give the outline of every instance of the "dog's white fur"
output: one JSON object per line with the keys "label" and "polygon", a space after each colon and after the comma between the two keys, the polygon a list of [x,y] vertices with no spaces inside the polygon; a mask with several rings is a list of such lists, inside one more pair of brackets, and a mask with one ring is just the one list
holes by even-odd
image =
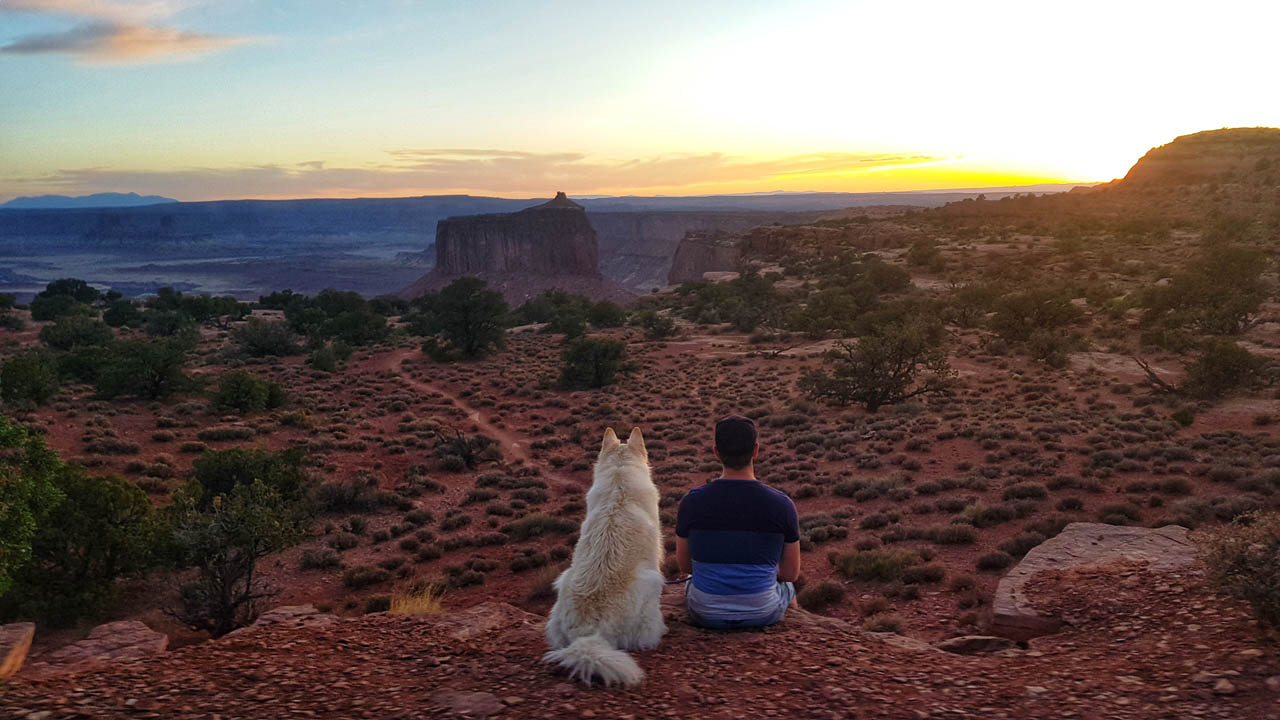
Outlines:
{"label": "dog's white fur", "polygon": [[646,449],[639,428],[634,429],[625,444],[620,443],[612,428],[606,429],[594,472],[593,483],[586,497],[587,511],[570,565],[553,583],[558,595],[545,630],[551,649],[542,660],[568,668],[572,676],[588,684],[597,677],[607,685],[635,685],[642,681],[644,673],[626,651],[656,648],[666,631],[659,600],[664,583],[660,568],[663,552],[658,511],[659,494],[651,479]]}

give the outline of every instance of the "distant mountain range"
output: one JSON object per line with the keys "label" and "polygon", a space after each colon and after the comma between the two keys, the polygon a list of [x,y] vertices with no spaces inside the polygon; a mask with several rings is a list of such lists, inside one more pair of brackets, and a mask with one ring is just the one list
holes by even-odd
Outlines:
{"label": "distant mountain range", "polygon": [[71,209],[94,208],[135,207],[179,202],[174,199],[156,195],[142,196],[132,192],[128,193],[103,193],[81,196],[47,195],[28,197],[18,197],[0,205],[0,208],[13,209]]}

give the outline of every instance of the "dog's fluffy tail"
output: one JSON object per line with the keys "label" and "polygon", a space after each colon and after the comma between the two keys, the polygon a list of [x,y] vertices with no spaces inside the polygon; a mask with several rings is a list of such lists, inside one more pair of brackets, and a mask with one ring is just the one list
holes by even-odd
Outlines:
{"label": "dog's fluffy tail", "polygon": [[543,657],[544,662],[557,664],[569,670],[572,677],[590,686],[593,678],[599,678],[606,686],[619,685],[633,686],[640,683],[644,677],[644,673],[633,659],[625,652],[616,648],[600,634],[580,637],[564,648],[547,652]]}

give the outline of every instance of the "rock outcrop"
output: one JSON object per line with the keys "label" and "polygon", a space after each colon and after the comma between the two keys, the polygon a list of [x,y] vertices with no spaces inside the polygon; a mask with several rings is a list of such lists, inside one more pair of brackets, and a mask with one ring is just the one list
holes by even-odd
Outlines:
{"label": "rock outcrop", "polygon": [[1170,143],[1151,149],[1132,167],[1123,180],[1124,186],[1177,185],[1189,185],[1239,181],[1254,176],[1280,176],[1280,128],[1233,128],[1207,131],[1178,137]]}
{"label": "rock outcrop", "polygon": [[556,288],[593,297],[620,300],[630,299],[631,294],[602,276],[599,269],[599,250],[597,238],[583,208],[560,192],[550,201],[517,212],[447,218],[438,222],[435,241],[436,269],[400,293],[408,298],[442,288],[459,277],[470,276],[480,277],[504,294],[509,302],[518,303],[548,289]]}
{"label": "rock outcrop", "polygon": [[1195,548],[1186,537],[1187,529],[1179,526],[1169,526],[1153,529],[1093,523],[1071,523],[1058,535],[1031,550],[999,583],[992,604],[993,612],[991,630],[995,633],[1018,641],[1059,631],[1063,626],[1063,618],[1040,612],[1025,590],[1036,574],[1046,571],[1061,571],[1092,567],[1117,562],[1145,563],[1151,570],[1169,570],[1185,567],[1195,562]]}
{"label": "rock outcrop", "polygon": [[77,672],[98,667],[147,657],[165,652],[168,646],[168,636],[152,630],[140,621],[119,621],[100,625],[94,628],[85,639],[59,649],[30,664],[23,672],[24,677],[36,678]]}

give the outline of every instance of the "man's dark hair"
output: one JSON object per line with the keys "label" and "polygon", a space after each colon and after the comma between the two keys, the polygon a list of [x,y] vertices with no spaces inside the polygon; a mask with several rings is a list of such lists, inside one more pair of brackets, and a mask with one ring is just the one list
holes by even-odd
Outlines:
{"label": "man's dark hair", "polygon": [[737,415],[730,415],[717,421],[715,428],[715,448],[723,465],[730,469],[741,469],[746,467],[752,462],[757,443],[757,433],[755,423],[749,418]]}

